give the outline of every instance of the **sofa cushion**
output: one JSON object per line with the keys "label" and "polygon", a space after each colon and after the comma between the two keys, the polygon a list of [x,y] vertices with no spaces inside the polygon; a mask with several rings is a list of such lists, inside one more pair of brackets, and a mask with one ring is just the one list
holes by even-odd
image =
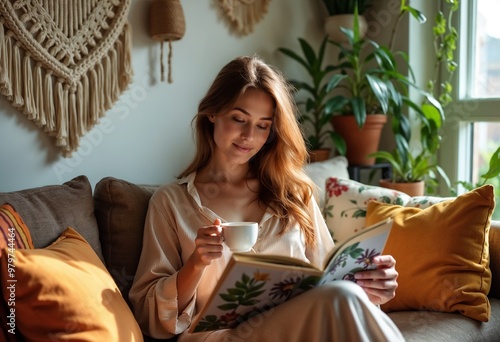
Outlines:
{"label": "sofa cushion", "polygon": [[128,294],[134,278],[142,249],[143,231],[149,200],[155,189],[151,186],[139,186],[123,180],[110,177],[105,177],[96,184],[94,193],[95,203],[95,213],[99,228],[102,248],[105,262],[108,269],[121,291],[128,303]]}
{"label": "sofa cushion", "polygon": [[36,248],[43,248],[54,242],[67,227],[72,227],[80,233],[89,243],[102,261],[101,246],[99,240],[99,234],[94,213],[94,205],[91,186],[86,176],[79,176],[61,185],[52,185],[6,193],[0,193],[0,204],[9,203],[14,207],[23,219],[29,230]]}
{"label": "sofa cushion", "polygon": [[309,163],[304,166],[304,170],[306,173],[316,185],[318,189],[317,193],[315,194],[315,198],[320,208],[323,208],[325,201],[325,186],[326,180],[330,177],[335,177],[349,179],[348,166],[348,162],[346,157],[342,156],[337,156],[335,157],[324,161]]}
{"label": "sofa cushion", "polygon": [[410,200],[410,196],[404,193],[397,191],[380,187],[367,185],[353,180],[345,179],[334,177],[329,177],[326,182],[326,203],[323,212],[326,223],[336,243],[342,243],[350,237],[358,232],[366,226],[365,220],[367,203],[373,200],[389,203],[404,205]]}
{"label": "sofa cushion", "polygon": [[500,334],[500,299],[493,298],[491,301],[491,314],[490,321],[486,323],[482,323],[457,313],[448,313],[425,311],[400,311],[387,313],[389,316],[398,327],[402,333],[406,341],[410,342],[432,342],[436,341],[443,342],[498,342]]}
{"label": "sofa cushion", "polygon": [[490,316],[490,304],[487,296],[491,285],[491,272],[488,266],[489,256],[489,244],[488,239],[491,217],[494,207],[494,191],[492,185],[485,185],[451,200],[436,204],[426,209],[404,207],[378,202],[368,202],[366,224],[370,225],[390,217],[395,220],[383,253],[391,255],[396,259],[399,276],[398,281],[399,285],[395,298],[382,306],[383,311],[416,310],[429,310],[447,312],[459,312],[466,316],[486,323]]}
{"label": "sofa cushion", "polygon": [[[14,208],[9,204],[0,205],[0,250],[4,248],[7,250],[7,270],[8,277],[15,281],[15,260],[12,255],[15,250],[28,248],[33,249],[34,247],[29,230],[20,216]],[[13,316],[11,310],[15,305],[15,295],[13,298],[9,298],[7,302],[0,300],[0,322],[2,325],[2,341],[16,341],[15,328],[15,312]],[[0,258],[2,257],[0,252]]]}
{"label": "sofa cushion", "polygon": [[[142,341],[143,337],[139,327],[116,285],[103,264],[84,238],[72,228],[67,228],[55,242],[44,249],[16,250],[15,295],[16,330],[28,341],[66,340],[79,341]],[[3,298],[7,301],[12,291],[8,288],[12,285],[7,269],[6,260],[7,249],[3,249],[1,278]]]}

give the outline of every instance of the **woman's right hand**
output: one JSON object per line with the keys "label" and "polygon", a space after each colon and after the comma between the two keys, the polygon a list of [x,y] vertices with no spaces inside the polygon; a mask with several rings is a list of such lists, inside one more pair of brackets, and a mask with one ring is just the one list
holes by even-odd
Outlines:
{"label": "woman's right hand", "polygon": [[222,245],[223,241],[221,223],[220,219],[216,219],[212,226],[203,227],[198,229],[196,238],[195,239],[195,250],[191,256],[193,260],[195,267],[200,268],[204,268],[209,265],[210,265],[212,260],[220,258],[222,255],[223,246]]}

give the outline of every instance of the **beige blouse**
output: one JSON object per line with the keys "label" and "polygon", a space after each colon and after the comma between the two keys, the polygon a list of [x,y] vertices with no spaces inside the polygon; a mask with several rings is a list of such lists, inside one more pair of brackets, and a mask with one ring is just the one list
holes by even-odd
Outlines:
{"label": "beige blouse", "polygon": [[[143,248],[135,279],[129,295],[137,320],[145,333],[156,338],[168,338],[185,331],[189,326],[194,316],[203,306],[215,286],[231,256],[230,250],[224,245],[223,256],[207,266],[196,293],[190,303],[183,312],[178,312],[177,293],[177,272],[192,253],[195,246],[194,242],[198,228],[212,224],[216,218],[226,220],[201,204],[200,198],[194,183],[196,172],[180,180],[161,186],[153,195],[150,201],[145,224]],[[286,255],[309,262],[317,267],[321,267],[326,254],[333,248],[334,244],[316,201],[310,200],[310,209],[318,244],[313,248],[306,248],[304,237],[297,226],[282,236],[277,236],[280,230],[279,219],[268,209],[259,224],[259,234],[254,250],[258,253]]]}

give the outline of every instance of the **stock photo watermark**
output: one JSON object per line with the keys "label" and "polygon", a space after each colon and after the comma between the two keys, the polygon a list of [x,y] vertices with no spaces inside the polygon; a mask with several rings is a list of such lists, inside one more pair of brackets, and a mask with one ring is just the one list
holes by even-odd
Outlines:
{"label": "stock photo watermark", "polygon": [[6,281],[6,289],[8,294],[7,303],[8,308],[7,313],[7,333],[16,335],[16,289],[17,281],[15,273],[15,259],[16,261],[15,253],[16,249],[15,240],[16,237],[15,230],[14,227],[8,228],[7,239],[7,266],[8,278]]}

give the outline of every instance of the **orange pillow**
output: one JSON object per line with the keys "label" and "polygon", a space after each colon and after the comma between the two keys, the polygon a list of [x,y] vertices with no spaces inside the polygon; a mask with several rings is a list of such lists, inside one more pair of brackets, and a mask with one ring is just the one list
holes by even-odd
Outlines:
{"label": "orange pillow", "polygon": [[[27,248],[33,249],[34,247],[30,233],[22,218],[11,204],[6,203],[0,206],[0,249],[6,248],[10,251]],[[10,310],[14,304],[12,301],[6,302],[2,299],[0,302],[0,324],[2,324],[2,328],[0,330],[0,334],[4,341],[17,341],[15,333],[15,320],[12,316]],[[11,267],[11,272],[15,268]]]}
{"label": "orange pillow", "polygon": [[4,300],[15,300],[15,319],[16,329],[26,340],[35,341],[66,340],[93,341],[144,341],[139,327],[115,283],[94,251],[82,236],[72,228],[67,228],[53,244],[43,249],[15,250],[15,278],[9,277],[7,270],[7,248],[2,249],[1,268],[1,283]]}
{"label": "orange pillow", "polygon": [[487,295],[490,289],[492,276],[489,267],[489,250],[488,237],[492,213],[495,205],[494,198],[494,188],[490,185],[485,185],[451,200],[435,204],[425,209],[411,208],[377,202],[369,203],[367,209],[366,224],[370,225],[390,217],[394,217],[394,223],[383,253],[391,255],[396,259],[396,268],[399,273],[398,281],[399,285],[394,298],[381,307],[385,312],[407,310],[426,310],[446,312],[459,312],[468,317],[484,322],[489,321],[491,308]]}

